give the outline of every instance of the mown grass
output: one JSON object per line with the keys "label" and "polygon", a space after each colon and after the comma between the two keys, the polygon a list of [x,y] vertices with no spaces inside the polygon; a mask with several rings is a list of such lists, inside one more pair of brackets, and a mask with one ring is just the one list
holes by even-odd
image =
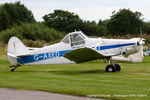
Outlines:
{"label": "mown grass", "polygon": [[[52,65],[37,65],[23,66],[17,69],[16,68],[16,72],[10,72],[9,63],[5,56],[1,56],[0,59],[0,87],[9,88],[14,88],[23,89],[38,90],[50,92],[68,94],[72,95],[85,96],[96,96],[101,98],[116,99],[114,100],[119,99],[142,100],[140,99],[149,100],[150,98],[150,57],[145,57],[145,59],[143,63],[136,63],[118,62],[122,67],[122,71],[120,72],[111,73],[107,73],[104,71],[106,64],[101,60],[97,60],[95,61],[78,64],[66,64],[56,65],[58,64]],[[126,97],[118,97],[115,95],[121,95]],[[144,95],[144,97],[140,97],[140,95]]]}

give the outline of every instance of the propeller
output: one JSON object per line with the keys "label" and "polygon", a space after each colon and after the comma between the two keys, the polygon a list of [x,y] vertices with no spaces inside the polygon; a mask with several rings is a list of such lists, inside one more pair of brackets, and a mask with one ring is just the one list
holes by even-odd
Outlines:
{"label": "propeller", "polygon": [[139,45],[144,45],[145,43],[145,39],[143,38],[142,27],[140,25],[140,36]]}

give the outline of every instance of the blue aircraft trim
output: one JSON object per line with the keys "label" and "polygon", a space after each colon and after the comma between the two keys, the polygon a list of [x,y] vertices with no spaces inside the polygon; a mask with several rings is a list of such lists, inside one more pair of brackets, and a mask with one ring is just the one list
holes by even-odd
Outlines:
{"label": "blue aircraft trim", "polygon": [[70,50],[66,50],[62,51],[52,52],[37,54],[38,55],[32,55],[24,56],[17,58],[17,61],[22,64],[28,63],[35,62],[43,60],[57,58],[57,57],[61,57],[67,52],[72,51]]}
{"label": "blue aircraft trim", "polygon": [[125,44],[121,44],[113,45],[99,46],[95,48],[98,50],[103,50],[116,48],[122,47],[126,46],[135,45],[135,43],[129,43]]}
{"label": "blue aircraft trim", "polygon": [[[28,63],[41,61],[42,60],[51,59],[59,57],[61,57],[66,53],[72,50],[71,48],[70,50],[66,50],[53,52],[43,53],[35,55],[22,56],[22,57],[17,58],[17,61],[22,64]],[[97,51],[102,50],[111,49],[125,46],[134,45],[136,44],[134,43],[127,43],[129,44],[124,44],[110,45],[102,46],[92,47],[93,49],[96,48],[96,50],[99,50]]]}

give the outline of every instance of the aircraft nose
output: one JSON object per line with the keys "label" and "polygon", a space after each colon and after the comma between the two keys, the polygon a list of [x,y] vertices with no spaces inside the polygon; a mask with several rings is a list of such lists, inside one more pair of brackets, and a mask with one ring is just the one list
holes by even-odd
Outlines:
{"label": "aircraft nose", "polygon": [[138,41],[137,42],[137,46],[144,45],[145,43],[144,39],[145,40],[146,39],[141,38],[143,39],[141,39]]}
{"label": "aircraft nose", "polygon": [[145,44],[145,41],[142,40],[141,42],[140,40],[140,44],[143,45]]}

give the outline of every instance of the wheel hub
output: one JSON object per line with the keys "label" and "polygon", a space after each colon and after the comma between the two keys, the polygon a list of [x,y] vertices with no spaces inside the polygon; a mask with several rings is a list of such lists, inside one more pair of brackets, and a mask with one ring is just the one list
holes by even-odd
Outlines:
{"label": "wheel hub", "polygon": [[112,72],[112,68],[107,69],[110,71],[108,72]]}

